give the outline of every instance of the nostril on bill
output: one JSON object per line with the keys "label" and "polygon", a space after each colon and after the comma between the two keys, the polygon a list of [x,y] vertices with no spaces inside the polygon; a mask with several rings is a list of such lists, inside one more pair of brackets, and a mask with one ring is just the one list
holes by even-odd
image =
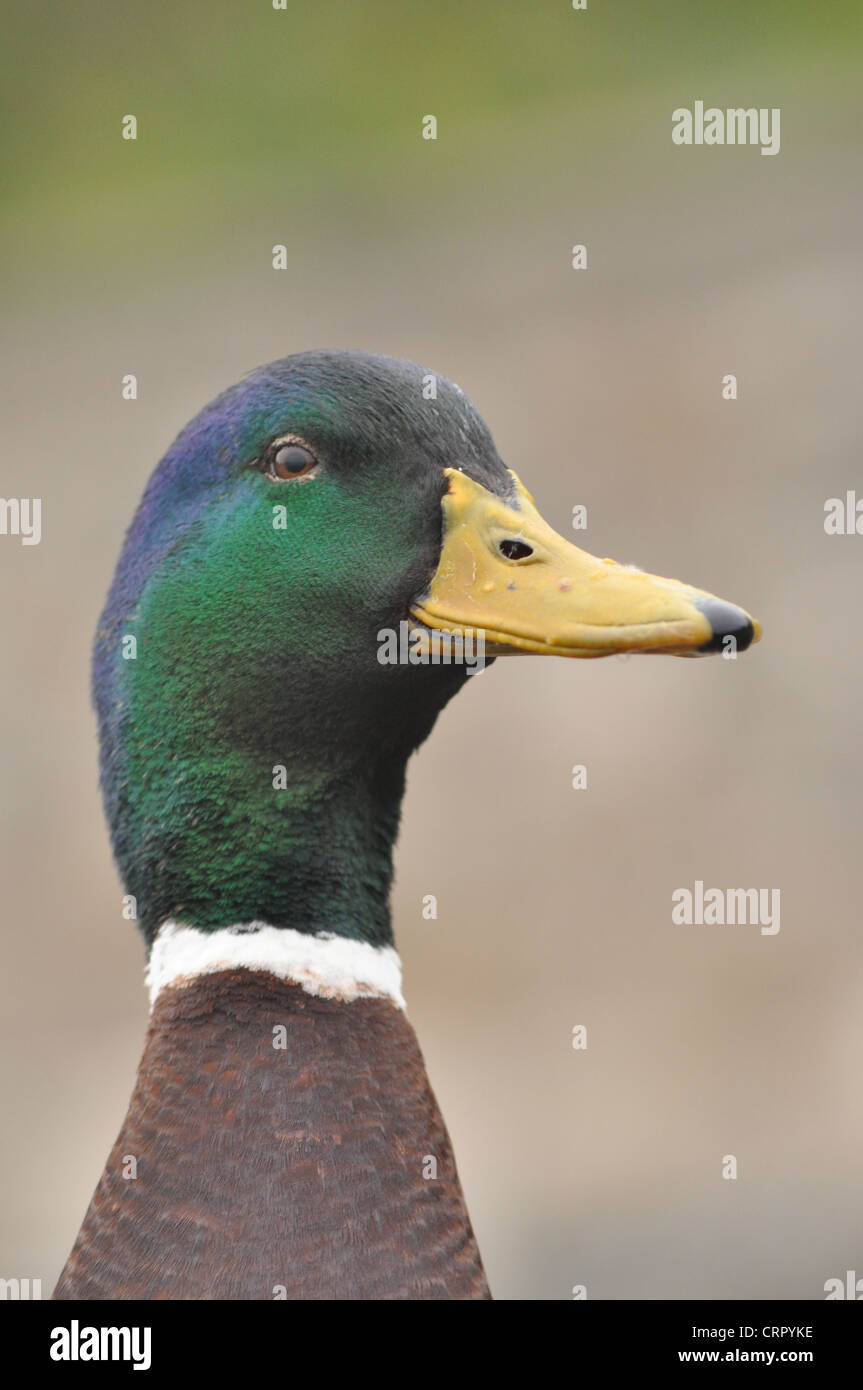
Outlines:
{"label": "nostril on bill", "polygon": [[505,539],[499,542],[500,553],[506,558],[510,560],[518,560],[527,558],[533,554],[533,548],[529,545],[521,541],[513,539]]}
{"label": "nostril on bill", "polygon": [[733,605],[711,598],[695,598],[695,605],[705,616],[710,624],[713,634],[710,640],[698,649],[705,653],[724,650],[727,638],[733,638],[739,651],[746,650],[753,640],[754,630],[752,621],[746,613]]}

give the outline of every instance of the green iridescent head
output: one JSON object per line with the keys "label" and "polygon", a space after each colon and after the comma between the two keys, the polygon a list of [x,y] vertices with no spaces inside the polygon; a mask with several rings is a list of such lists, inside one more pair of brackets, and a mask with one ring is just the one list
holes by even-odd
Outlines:
{"label": "green iridescent head", "polygon": [[388,894],[406,757],[428,734],[438,712],[465,680],[465,667],[380,663],[380,632],[397,630],[434,573],[440,553],[445,466],[457,464],[490,491],[506,494],[513,484],[478,413],[457,386],[413,364],[359,353],[319,352],[290,357],[262,368],[210,404],[187,426],[154,472],[128,534],[95,642],[94,685],[102,745],[102,784],[114,847],[128,893],[136,895],[139,925],[148,940],[167,918],[206,928],[261,920],[306,931],[332,930],[374,941],[389,941]]}

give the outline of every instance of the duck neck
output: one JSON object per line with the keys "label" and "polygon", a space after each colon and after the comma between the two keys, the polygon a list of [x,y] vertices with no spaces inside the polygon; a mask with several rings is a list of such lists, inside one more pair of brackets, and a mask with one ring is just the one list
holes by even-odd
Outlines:
{"label": "duck neck", "polygon": [[174,920],[207,932],[254,922],[311,934],[331,933],[379,947],[393,944],[389,899],[405,774],[403,759],[362,757],[332,766],[324,757],[313,770],[299,760],[291,746],[246,749],[190,740],[185,750],[175,737],[171,751],[138,744],[130,754],[124,816],[113,824],[115,847],[129,892],[136,897],[139,922],[150,942],[164,922]]}
{"label": "duck neck", "polygon": [[292,697],[284,683],[249,694],[246,674],[226,662],[219,681],[199,678],[191,690],[175,676],[169,661],[150,653],[147,664],[126,678],[124,698],[103,719],[102,780],[115,851],[128,892],[136,899],[138,923],[149,943],[164,922],[177,921],[206,932],[257,921],[310,934],[332,933],[376,946],[392,945],[389,899],[407,758],[429,733],[440,709],[464,681],[460,671],[390,667],[384,687],[377,667],[374,683],[346,685],[347,676],[325,665],[313,678],[307,668],[297,674]]}

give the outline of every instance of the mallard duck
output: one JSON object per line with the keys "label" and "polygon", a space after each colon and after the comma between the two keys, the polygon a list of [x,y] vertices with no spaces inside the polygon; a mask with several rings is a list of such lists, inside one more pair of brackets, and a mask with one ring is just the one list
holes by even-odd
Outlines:
{"label": "mallard duck", "polygon": [[57,1299],[484,1299],[490,1295],[447,1136],[404,1005],[388,901],[406,762],[471,673],[469,655],[535,654],[585,658],[632,652],[694,655],[757,641],[760,627],[745,611],[682,583],[589,555],[553,532],[518,478],[500,459],[486,424],[458,386],[412,363],[357,352],[321,351],[291,356],[259,369],[210,403],[182,432],[150,479],[125,543],[96,636],[94,670],[104,803],[126,895],[147,947],[152,1014],[130,1108],[56,1290]]}

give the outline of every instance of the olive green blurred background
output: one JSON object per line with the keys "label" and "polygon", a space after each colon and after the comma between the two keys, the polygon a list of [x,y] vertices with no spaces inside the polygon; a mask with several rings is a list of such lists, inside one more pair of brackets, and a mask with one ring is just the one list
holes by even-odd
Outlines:
{"label": "olive green blurred background", "polygon": [[[2,100],[3,495],[43,497],[43,541],[34,548],[2,536],[3,892],[1,1276],[56,1278],[123,1116],[146,1024],[142,947],[122,911],[100,806],[88,674],[90,639],[125,529],[148,474],[183,423],[210,397],[260,362],[308,347],[351,346],[411,357],[453,378],[471,395],[550,522],[566,533],[573,504],[588,505],[587,549],[693,582],[757,613],[766,638],[740,661],[499,661],[449,707],[411,769],[393,907],[410,1008],[455,1145],[466,1193],[496,1297],[563,1299],[581,1282],[591,1298],[823,1297],[824,1280],[863,1268],[860,700],[861,538],[824,535],[823,502],[863,483],[860,463],[861,13],[857,3],[661,3],[403,3],[147,3],[3,5],[7,73]],[[671,110],[694,103],[781,108],[781,153],[672,145]],[[709,886],[781,888],[781,932],[671,925],[671,892],[699,878]],[[589,270],[571,270],[571,245],[588,244]],[[571,790],[572,764],[588,765],[588,791]],[[138,375],[139,400],[121,401],[123,374]],[[720,398],[726,372],[739,376],[739,401]],[[722,1155],[737,1155],[739,1180],[721,1180]],[[119,137],[124,114],[138,116],[137,143]],[[271,269],[273,244],[288,246],[288,271]],[[423,115],[437,115],[438,141],[420,139]],[[588,1051],[569,1045],[575,1023],[588,1025]],[[436,923],[420,915],[426,893],[440,900]]]}

